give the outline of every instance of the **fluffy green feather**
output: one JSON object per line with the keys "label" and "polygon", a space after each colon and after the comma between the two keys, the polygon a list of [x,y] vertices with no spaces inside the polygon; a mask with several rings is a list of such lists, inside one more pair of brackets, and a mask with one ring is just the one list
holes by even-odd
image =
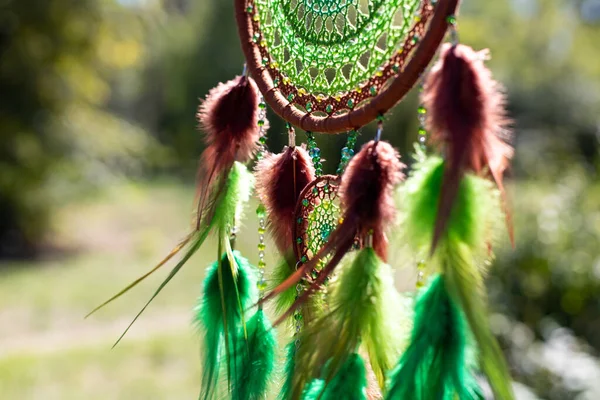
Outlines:
{"label": "fluffy green feather", "polygon": [[246,350],[244,311],[258,301],[258,294],[256,288],[256,278],[252,267],[246,259],[241,256],[239,252],[234,251],[233,255],[235,260],[234,264],[230,263],[229,258],[226,254],[218,261],[212,264],[208,269],[204,284],[204,291],[197,308],[195,320],[203,333],[204,351],[204,361],[201,398],[210,399],[216,392],[223,357],[227,363],[228,379],[229,383],[235,382],[237,377],[243,373],[242,355]]}
{"label": "fluffy green feather", "polygon": [[[271,289],[273,289],[285,281],[295,270],[294,265],[290,265],[288,261],[289,257],[282,257],[282,258],[273,271]],[[290,308],[296,299],[297,294],[296,287],[294,285],[277,296],[275,300],[275,310],[277,315],[281,315]]]}
{"label": "fluffy green feather", "polygon": [[474,262],[474,257],[469,247],[451,235],[442,249],[440,250],[444,275],[449,293],[461,307],[464,313],[477,344],[480,368],[487,377],[493,392],[497,400],[512,400],[514,395],[510,384],[511,380],[506,363],[500,347],[490,329],[485,298],[483,279],[481,274]]}
{"label": "fluffy green feather", "polygon": [[250,319],[247,324],[248,339],[247,343],[239,353],[239,358],[235,364],[241,367],[241,373],[234,375],[232,394],[232,399],[245,400],[263,400],[266,396],[268,387],[270,383],[275,363],[275,358],[277,347],[277,342],[274,330],[261,308]]}
{"label": "fluffy green feather", "polygon": [[431,284],[418,298],[415,307],[414,323],[410,344],[403,354],[398,365],[392,374],[386,400],[472,400],[483,399],[469,365],[468,342],[468,328],[460,310],[447,293],[443,277],[437,276]]}
{"label": "fluffy green feather", "polygon": [[308,385],[303,395],[303,400],[367,400],[367,385],[368,385],[365,365],[360,355],[355,353],[348,356],[335,375],[327,384],[325,380],[318,379],[312,382]]}
{"label": "fluffy green feather", "polygon": [[[497,400],[511,400],[515,397],[512,392],[508,370],[498,344],[490,331],[483,282],[483,264],[481,260],[488,252],[501,216],[498,192],[489,181],[467,173],[461,181],[448,223],[432,261],[444,276],[445,286],[454,303],[462,310],[477,347],[479,366],[487,377]],[[444,161],[438,157],[430,157],[419,162],[404,189],[405,228],[409,242],[416,251],[421,255],[429,249],[434,229],[444,170]]]}
{"label": "fluffy green feather", "polygon": [[162,290],[187,262],[201,247],[210,233],[214,231],[218,232],[221,241],[227,229],[228,225],[241,218],[243,207],[250,197],[254,182],[254,177],[243,164],[236,162],[226,178],[224,190],[214,194],[212,201],[216,203],[214,216],[211,220],[203,222],[199,228],[190,234],[175,247],[160,263],[147,273],[137,279],[122,290],[89,313],[88,316],[102,308],[123,295],[164,265],[177,254],[185,249],[185,253],[169,274],[163,281],[144,306],[138,313],[113,346],[117,345],[135,322]]}
{"label": "fluffy green feather", "polygon": [[[432,156],[428,158],[420,159],[401,192],[401,207],[404,211],[404,229],[406,233],[406,238],[412,247],[423,254],[429,251],[433,235],[444,172],[444,161],[438,157]],[[494,190],[491,182],[472,175],[466,175],[460,183],[459,191],[448,222],[446,231],[457,237],[468,246],[478,251],[486,250],[489,242],[492,238],[490,225],[499,220],[498,210],[499,208],[498,195]]]}
{"label": "fluffy green feather", "polygon": [[385,383],[385,375],[393,366],[398,355],[399,337],[400,330],[398,312],[400,306],[399,297],[395,289],[391,268],[380,260],[372,248],[365,248],[359,252],[353,262],[343,268],[340,277],[333,287],[329,304],[330,312],[317,319],[303,330],[296,360],[297,370],[294,379],[293,392],[295,397],[303,390],[306,382],[320,376],[322,366],[327,362],[329,364],[327,382],[335,376],[346,359],[362,345],[369,355],[370,362],[382,388]]}

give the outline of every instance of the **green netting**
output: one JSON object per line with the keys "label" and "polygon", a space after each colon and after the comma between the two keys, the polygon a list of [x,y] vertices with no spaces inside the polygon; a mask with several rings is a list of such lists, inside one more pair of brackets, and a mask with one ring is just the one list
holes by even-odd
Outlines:
{"label": "green netting", "polygon": [[300,93],[304,90],[312,94],[322,94],[326,96],[334,96],[355,88],[377,74],[378,69],[401,48],[409,33],[419,10],[420,0],[255,0],[254,4],[263,40],[262,46],[267,46],[273,66],[280,70],[285,79],[291,80]]}

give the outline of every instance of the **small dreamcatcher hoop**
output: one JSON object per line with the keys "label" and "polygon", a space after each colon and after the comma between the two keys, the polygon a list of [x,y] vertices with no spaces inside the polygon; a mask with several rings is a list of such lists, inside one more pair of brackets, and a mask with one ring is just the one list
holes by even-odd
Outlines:
{"label": "small dreamcatcher hoop", "polygon": [[382,115],[399,102],[414,85],[435,54],[446,33],[450,17],[454,15],[459,0],[373,0],[369,1],[349,0],[236,0],[235,5],[239,33],[250,73],[254,78],[266,101],[278,115],[292,124],[308,131],[327,133],[339,133],[362,127]]}

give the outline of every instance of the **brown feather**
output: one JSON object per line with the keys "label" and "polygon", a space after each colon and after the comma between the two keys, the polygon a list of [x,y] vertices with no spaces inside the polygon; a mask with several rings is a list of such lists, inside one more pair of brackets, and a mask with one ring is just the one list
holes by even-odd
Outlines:
{"label": "brown feather", "polygon": [[218,193],[223,190],[225,180],[234,162],[238,161],[245,163],[251,159],[258,148],[258,141],[260,133],[259,118],[259,92],[255,82],[250,77],[239,76],[225,83],[221,83],[210,91],[207,97],[200,105],[197,116],[204,133],[204,140],[206,147],[202,154],[198,174],[198,205],[197,226],[200,226],[202,218],[211,220],[214,206],[212,199],[218,198]]}
{"label": "brown feather", "polygon": [[363,146],[361,150],[351,161],[344,174],[340,188],[340,194],[343,212],[342,222],[330,236],[328,241],[313,259],[300,267],[297,271],[265,297],[265,301],[288,289],[296,284],[302,279],[324,258],[332,256],[315,279],[294,304],[276,323],[284,320],[315,293],[333,272],[346,253],[352,249],[356,236],[363,238],[372,232],[374,248],[382,259],[386,261],[387,240],[384,232],[388,224],[394,220],[395,212],[393,197],[393,189],[404,177],[402,170],[404,166],[399,160],[399,155],[388,143],[371,141]]}
{"label": "brown feather", "polygon": [[297,201],[301,192],[315,177],[315,170],[310,157],[303,147],[287,147],[281,154],[270,154],[258,162],[255,170],[256,184],[256,189],[261,202],[265,205],[269,218],[270,232],[280,252],[284,254],[289,252],[293,244],[293,230],[295,222],[295,210]]}
{"label": "brown feather", "polygon": [[[437,244],[446,227],[454,201],[458,192],[458,187],[464,174],[469,171],[479,175],[489,174],[495,181],[504,199],[503,174],[513,153],[512,147],[506,142],[509,122],[504,106],[505,98],[500,86],[492,77],[491,72],[484,66],[485,52],[476,52],[469,46],[445,44],[442,50],[440,62],[433,68],[426,81],[422,101],[429,111],[428,126],[431,133],[431,142],[439,148],[445,150],[447,160],[439,203],[431,252],[435,250]],[[511,241],[513,237],[509,215],[507,212],[507,222]]]}

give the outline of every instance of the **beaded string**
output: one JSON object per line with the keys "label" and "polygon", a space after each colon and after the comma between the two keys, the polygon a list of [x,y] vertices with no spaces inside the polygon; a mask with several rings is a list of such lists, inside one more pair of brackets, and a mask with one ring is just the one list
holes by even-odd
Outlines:
{"label": "beaded string", "polygon": [[307,146],[309,155],[312,159],[315,170],[315,176],[320,177],[323,173],[321,157],[321,151],[318,147],[313,133],[308,131],[306,132],[307,138]]}
{"label": "beaded string", "polygon": [[[267,283],[265,277],[265,267],[266,269],[265,252],[266,212],[265,206],[260,202],[256,210],[258,222],[258,234],[259,242],[257,247],[259,259],[257,267],[259,274],[259,278],[257,283],[257,287],[259,291],[259,298],[262,299],[267,288]],[[256,156],[257,160],[261,160],[267,151],[266,142],[266,128],[265,123],[267,110],[266,109],[266,103],[264,102],[264,98],[261,97],[259,104],[259,118],[258,122],[259,130],[258,151]]]}
{"label": "beaded string", "polygon": [[355,148],[357,137],[360,132],[353,130],[348,133],[346,144],[344,148],[342,148],[341,155],[340,163],[337,169],[336,173],[338,176],[342,174],[346,168],[350,160],[355,154]]}

